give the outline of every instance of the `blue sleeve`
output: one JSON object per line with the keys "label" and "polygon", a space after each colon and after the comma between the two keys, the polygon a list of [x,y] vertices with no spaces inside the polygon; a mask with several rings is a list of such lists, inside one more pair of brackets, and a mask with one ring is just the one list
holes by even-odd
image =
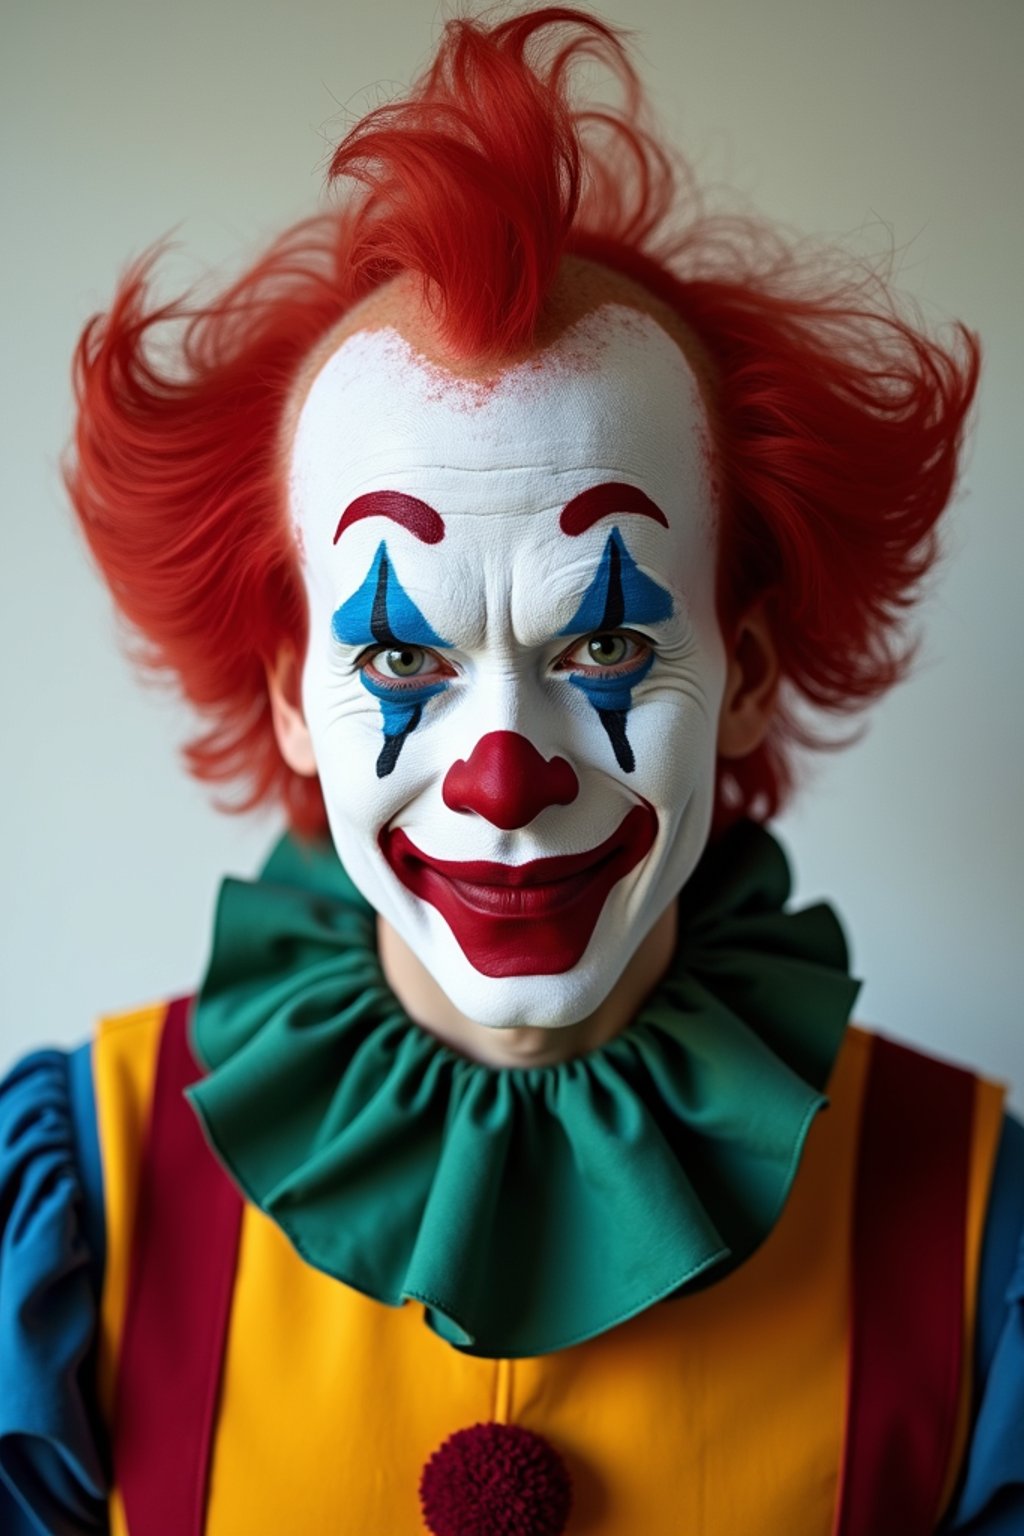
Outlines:
{"label": "blue sleeve", "polygon": [[89,1047],[69,1054],[50,1049],[25,1058],[0,1085],[0,1530],[13,1536],[90,1536],[107,1530],[108,1466],[94,1392],[96,1325],[103,1264],[102,1192]]}
{"label": "blue sleeve", "polygon": [[982,1254],[975,1345],[975,1412],[963,1479],[953,1511],[942,1529],[950,1536],[1020,1536],[1024,1531],[1024,1125],[1007,1115],[997,1158]]}

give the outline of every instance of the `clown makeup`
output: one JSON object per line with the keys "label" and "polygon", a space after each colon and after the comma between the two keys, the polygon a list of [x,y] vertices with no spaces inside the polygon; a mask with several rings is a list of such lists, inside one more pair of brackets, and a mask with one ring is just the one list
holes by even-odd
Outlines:
{"label": "clown makeup", "polygon": [[715,552],[706,418],[695,377],[681,349],[655,319],[623,304],[605,304],[565,330],[553,345],[481,384],[425,360],[395,328],[364,330],[348,336],[316,374],[298,417],[291,458],[291,510],[304,554],[310,630],[301,696],[337,850],[352,879],[466,1017],[491,1027],[574,1024],[597,1009],[692,871],[707,838],[713,798],[717,721],[727,670],[715,609]]}

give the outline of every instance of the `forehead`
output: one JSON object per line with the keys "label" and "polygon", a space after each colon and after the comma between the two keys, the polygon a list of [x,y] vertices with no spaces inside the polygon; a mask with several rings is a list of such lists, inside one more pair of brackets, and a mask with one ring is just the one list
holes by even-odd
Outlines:
{"label": "forehead", "polygon": [[[347,335],[314,375],[298,416],[290,458],[290,498],[307,560],[328,559],[345,508],[372,492],[393,491],[427,503],[442,519],[445,541],[526,540],[548,544],[559,531],[558,517],[569,502],[589,488],[611,482],[639,489],[662,512],[672,546],[711,546],[713,533],[709,431],[701,390],[682,348],[653,317],[625,304],[607,303],[580,318],[544,350],[484,379],[458,375],[420,353],[400,330],[386,324]],[[375,517],[374,533],[381,538],[390,530]],[[591,534],[604,539],[611,522]]]}

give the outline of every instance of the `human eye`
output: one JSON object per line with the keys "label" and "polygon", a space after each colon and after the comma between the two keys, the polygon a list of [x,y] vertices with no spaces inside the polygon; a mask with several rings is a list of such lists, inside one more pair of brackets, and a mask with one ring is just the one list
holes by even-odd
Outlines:
{"label": "human eye", "polygon": [[652,656],[652,645],[644,637],[630,631],[610,630],[593,633],[577,641],[572,648],[561,655],[555,664],[556,670],[596,677],[624,676],[644,666]]}
{"label": "human eye", "polygon": [[455,675],[453,669],[435,652],[426,647],[399,644],[393,646],[381,647],[365,652],[357,659],[356,666],[366,683],[380,689],[395,691],[411,688],[433,687]]}

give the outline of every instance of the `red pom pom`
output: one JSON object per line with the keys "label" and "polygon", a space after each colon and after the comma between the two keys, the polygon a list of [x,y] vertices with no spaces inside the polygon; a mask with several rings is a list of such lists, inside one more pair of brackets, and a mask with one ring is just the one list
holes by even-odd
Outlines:
{"label": "red pom pom", "polygon": [[544,1438],[516,1425],[485,1423],[454,1432],[430,1457],[421,1476],[420,1497],[426,1522],[433,1536],[561,1536],[567,1525],[572,1500],[571,1481],[563,1460]]}

